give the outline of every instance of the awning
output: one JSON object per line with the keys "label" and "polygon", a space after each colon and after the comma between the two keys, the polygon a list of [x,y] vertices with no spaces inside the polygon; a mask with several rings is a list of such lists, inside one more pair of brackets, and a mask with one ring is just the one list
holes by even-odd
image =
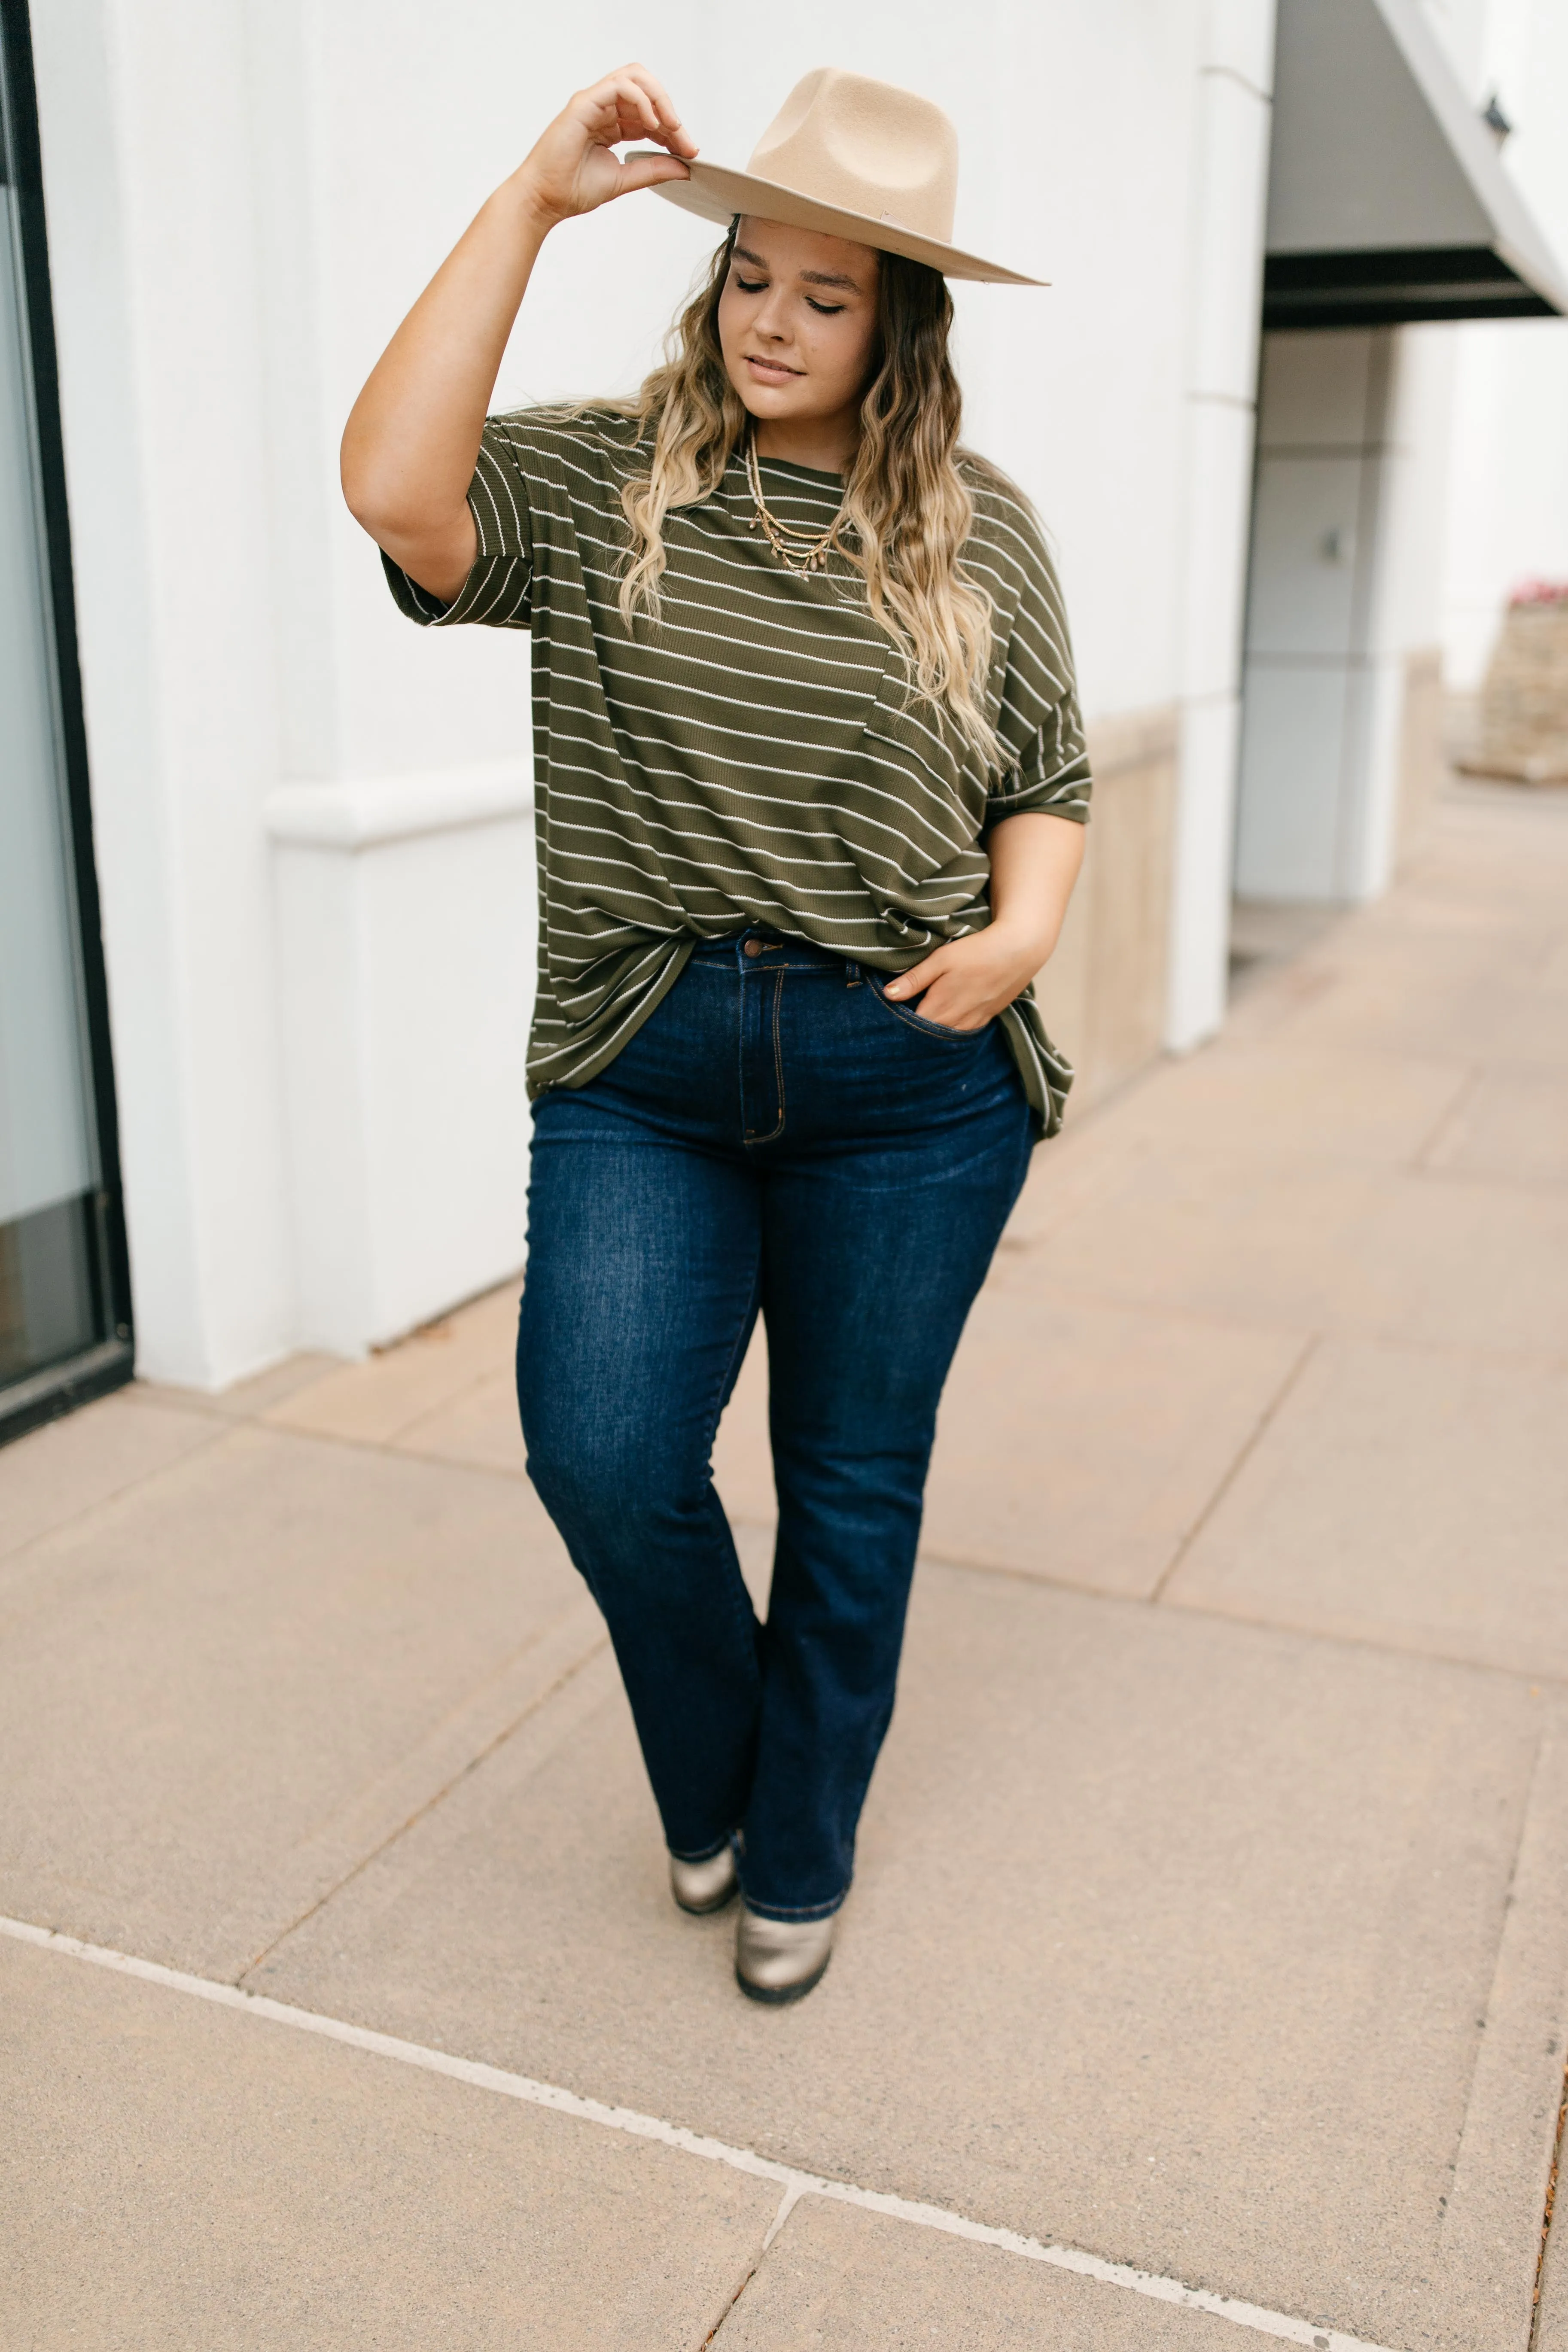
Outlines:
{"label": "awning", "polygon": [[1279,0],[1263,321],[1266,328],[1333,328],[1433,320],[1543,316],[1568,312],[1568,283],[1500,161],[1493,133],[1468,101],[1414,0]]}

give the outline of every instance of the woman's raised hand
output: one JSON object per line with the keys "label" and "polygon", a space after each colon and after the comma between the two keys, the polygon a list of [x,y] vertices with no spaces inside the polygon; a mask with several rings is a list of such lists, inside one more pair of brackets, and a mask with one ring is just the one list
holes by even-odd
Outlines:
{"label": "woman's raised hand", "polygon": [[[668,180],[687,177],[686,161],[698,153],[662,84],[643,65],[633,63],[616,69],[574,97],[541,136],[519,173],[546,226],[590,211],[620,195]],[[612,151],[618,142],[646,139],[668,152],[622,163]]]}
{"label": "woman's raised hand", "polygon": [[[574,95],[510,180],[493,194],[398,330],[355,404],[342,439],[342,482],[350,509],[381,546],[422,587],[444,602],[456,597],[476,558],[477,532],[466,495],[474,472],[488,406],[509,336],[542,241],[556,223],[639,188],[688,176],[686,159],[697,153],[661,84],[643,67],[633,63]],[[646,138],[666,152],[623,163],[613,152],[616,143]]]}

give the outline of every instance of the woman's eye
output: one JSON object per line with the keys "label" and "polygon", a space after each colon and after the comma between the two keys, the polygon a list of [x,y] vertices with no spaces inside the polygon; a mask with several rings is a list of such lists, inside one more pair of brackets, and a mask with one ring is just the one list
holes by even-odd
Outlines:
{"label": "woman's eye", "polygon": [[763,290],[766,282],[763,280],[749,280],[737,274],[735,281],[738,289],[749,294]]}
{"label": "woman's eye", "polygon": [[822,315],[838,315],[847,306],[826,304],[807,297],[808,306]]}

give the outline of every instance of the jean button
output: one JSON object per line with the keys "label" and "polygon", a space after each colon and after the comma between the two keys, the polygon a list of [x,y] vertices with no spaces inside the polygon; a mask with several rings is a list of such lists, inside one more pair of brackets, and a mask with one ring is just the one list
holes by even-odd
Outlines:
{"label": "jean button", "polygon": [[763,945],[760,940],[753,939],[749,939],[744,943],[743,950],[746,956],[754,958],[763,954]]}

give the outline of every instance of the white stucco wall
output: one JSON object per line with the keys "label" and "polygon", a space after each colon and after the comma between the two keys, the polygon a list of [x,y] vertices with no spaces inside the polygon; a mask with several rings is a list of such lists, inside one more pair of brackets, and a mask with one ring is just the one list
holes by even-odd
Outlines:
{"label": "white stucco wall", "polygon": [[[456,13],[393,0],[57,0],[34,15],[80,624],[142,1367],[161,1376],[216,1385],[309,1339],[353,1350],[405,1327],[521,1258],[526,1142],[521,1064],[528,995],[527,639],[509,634],[418,635],[399,619],[336,488],[336,445],[347,407],[395,324],[476,207],[573,87],[630,54],[660,70],[709,153],[741,159],[796,77],[824,60],[895,78],[940,99],[958,121],[964,156],[958,236],[1052,278],[1051,290],[958,289],[970,434],[1037,499],[1060,557],[1091,718],[1227,694],[1225,604],[1239,597],[1249,418],[1202,430],[1197,407],[1245,411],[1256,291],[1251,183],[1265,148],[1266,0],[981,0],[969,9],[808,1],[757,20],[705,0],[558,9],[480,0]],[[647,195],[563,229],[548,247],[501,377],[501,400],[631,385],[647,365],[710,232]],[[1185,935],[1196,971],[1222,968],[1224,910],[1208,870]],[[1223,838],[1229,780],[1220,737],[1206,747],[1200,849]],[[1220,599],[1213,647],[1187,626],[1197,589]],[[402,780],[414,774],[426,816],[410,831]],[[1220,519],[1194,557],[1194,517]],[[1241,127],[1215,149],[1213,117]]]}
{"label": "white stucco wall", "polygon": [[[1454,403],[1441,631],[1448,683],[1463,692],[1479,686],[1510,590],[1531,576],[1568,580],[1568,320],[1468,323],[1455,329]],[[1479,105],[1494,89],[1514,129],[1501,153],[1561,262],[1568,264],[1568,14],[1561,0],[1446,0],[1453,17],[1437,19],[1468,87]]]}

